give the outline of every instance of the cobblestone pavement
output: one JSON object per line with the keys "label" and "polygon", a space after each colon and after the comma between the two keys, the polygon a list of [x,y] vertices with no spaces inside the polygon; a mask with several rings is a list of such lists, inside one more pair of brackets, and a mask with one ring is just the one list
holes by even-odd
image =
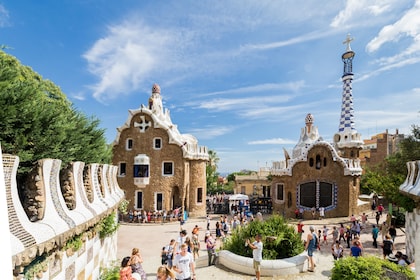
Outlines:
{"label": "cobblestone pavement", "polygon": [[[118,247],[117,256],[119,260],[130,254],[133,247],[138,247],[144,260],[143,267],[147,273],[148,279],[156,279],[156,270],[160,263],[160,254],[161,248],[169,242],[172,238],[177,239],[180,230],[180,226],[178,222],[173,222],[164,224],[156,223],[143,224],[135,223],[127,223],[120,226],[118,233]],[[206,229],[206,221],[204,217],[199,219],[194,218],[187,221],[182,227],[187,230],[189,236],[195,224],[201,228],[199,236],[201,243],[200,257],[196,261],[196,268],[197,280],[224,279],[254,279],[253,275],[246,275],[231,271],[227,268],[220,265],[211,266],[207,266],[207,254],[203,240]],[[276,280],[279,279],[298,280],[296,279],[313,280],[330,279],[331,271],[333,264],[333,259],[331,255],[331,236],[328,245],[321,246],[321,250],[316,254],[315,258],[317,265],[315,272],[304,272],[296,275],[265,277],[260,278],[265,280],[270,279]],[[364,247],[364,254],[382,256],[382,252],[381,248],[373,248],[372,243],[371,233],[372,224],[376,222],[373,215],[369,213],[367,228],[361,232],[361,240]],[[318,230],[325,225],[331,229],[334,225],[339,226],[340,222],[349,223],[349,218],[336,218],[321,220],[303,220],[305,233],[309,231],[309,226],[312,225]],[[397,229],[396,249],[405,252],[405,235],[402,229]],[[214,233],[215,222],[219,219],[219,215],[212,215],[211,229]],[[345,248],[345,256],[349,255],[349,249]],[[380,222],[386,220],[384,215]],[[381,237],[379,236],[377,241],[381,242]],[[297,223],[291,222],[294,226]]]}

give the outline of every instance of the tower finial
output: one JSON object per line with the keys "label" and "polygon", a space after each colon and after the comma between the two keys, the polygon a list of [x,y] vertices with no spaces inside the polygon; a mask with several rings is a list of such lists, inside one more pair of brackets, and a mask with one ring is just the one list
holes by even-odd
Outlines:
{"label": "tower finial", "polygon": [[351,38],[350,33],[348,33],[346,38],[347,39],[343,41],[343,44],[347,44],[346,51],[346,52],[351,51],[350,42],[354,40],[354,38]]}

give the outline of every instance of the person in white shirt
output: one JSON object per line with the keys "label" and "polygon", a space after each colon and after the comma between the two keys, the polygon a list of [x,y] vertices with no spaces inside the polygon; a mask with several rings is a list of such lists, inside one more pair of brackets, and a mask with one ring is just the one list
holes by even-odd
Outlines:
{"label": "person in white shirt", "polygon": [[195,279],[195,265],[194,261],[193,256],[192,254],[188,252],[188,248],[187,244],[183,243],[181,247],[180,253],[175,256],[173,263],[173,269],[176,273],[176,279]]}
{"label": "person in white shirt", "polygon": [[260,274],[262,258],[263,244],[261,240],[261,236],[262,235],[258,234],[255,236],[255,240],[252,244],[248,238],[246,242],[246,243],[253,251],[253,266],[255,270],[256,275],[256,279],[259,280],[260,278]]}

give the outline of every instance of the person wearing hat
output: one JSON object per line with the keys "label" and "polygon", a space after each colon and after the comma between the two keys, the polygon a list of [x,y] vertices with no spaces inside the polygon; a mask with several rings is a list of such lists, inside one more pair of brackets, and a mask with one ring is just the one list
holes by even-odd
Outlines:
{"label": "person wearing hat", "polygon": [[314,233],[315,230],[313,226],[310,226],[309,231],[310,229],[310,233],[308,233],[307,238],[305,245],[305,250],[307,250],[308,254],[308,260],[309,262],[308,267],[308,271],[310,272],[314,272],[315,265],[314,263],[313,256],[314,250],[315,252],[317,248],[317,244],[319,241],[319,239],[317,243],[317,239],[316,233]]}
{"label": "person wearing hat", "polygon": [[398,264],[398,260],[399,261],[397,257],[393,254],[392,253],[388,255],[387,258],[388,260],[396,264]]}
{"label": "person wearing hat", "polygon": [[345,235],[347,244],[347,248],[350,248],[350,246],[352,239],[351,229],[350,226],[346,226],[346,231]]}

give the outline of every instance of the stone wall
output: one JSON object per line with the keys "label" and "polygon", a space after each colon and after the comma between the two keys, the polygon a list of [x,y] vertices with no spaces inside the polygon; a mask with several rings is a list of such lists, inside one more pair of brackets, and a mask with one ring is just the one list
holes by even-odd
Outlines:
{"label": "stone wall", "polygon": [[[32,182],[26,182],[24,188],[31,188],[31,192],[23,191],[19,194],[16,178],[19,162],[18,156],[4,154],[0,159],[3,168],[4,180],[0,186],[1,192],[5,193],[6,202],[0,201],[7,205],[9,228],[3,226],[4,236],[10,236],[12,265],[9,277],[3,275],[3,279],[25,279],[24,272],[30,268],[37,270],[36,278],[41,279],[98,279],[100,266],[105,266],[116,259],[116,249],[117,243],[116,234],[100,239],[98,225],[101,220],[117,210],[119,203],[123,198],[124,194],[117,184],[116,176],[117,171],[115,166],[103,164],[92,164],[85,166],[84,162],[75,162],[63,169],[60,176],[61,161],[56,159],[44,159],[37,162],[31,173]],[[83,243],[80,250],[64,249],[72,239],[82,240]]]}

